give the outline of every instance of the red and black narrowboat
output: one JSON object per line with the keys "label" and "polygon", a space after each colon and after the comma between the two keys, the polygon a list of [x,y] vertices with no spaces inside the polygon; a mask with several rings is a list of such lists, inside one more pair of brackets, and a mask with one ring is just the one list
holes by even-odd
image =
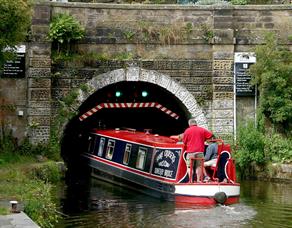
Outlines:
{"label": "red and black narrowboat", "polygon": [[228,205],[239,202],[240,190],[240,184],[236,182],[236,178],[234,162],[232,156],[230,145],[224,144],[222,140],[218,140],[218,157],[216,166],[210,168],[208,172],[211,179],[209,182],[197,181],[193,174],[187,171],[185,153],[183,144],[179,143],[168,137],[155,134],[151,134],[147,131],[143,132],[138,132],[133,129],[127,129],[97,130],[92,131],[89,137],[88,151],[82,155],[86,160],[92,169],[92,175],[103,180],[141,192],[154,197],[185,204],[212,205],[219,203]]}

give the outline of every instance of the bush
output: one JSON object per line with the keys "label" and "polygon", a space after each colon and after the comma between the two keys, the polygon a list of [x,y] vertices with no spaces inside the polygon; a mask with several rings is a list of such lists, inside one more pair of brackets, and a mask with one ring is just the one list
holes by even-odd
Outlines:
{"label": "bush", "polygon": [[64,14],[60,14],[56,16],[55,16],[50,24],[50,29],[47,37],[57,45],[57,52],[64,51],[65,51],[68,55],[71,50],[71,42],[77,41],[83,38],[85,31],[85,30],[79,23],[75,18],[70,15]]}
{"label": "bush", "polygon": [[234,5],[245,5],[249,3],[249,0],[231,0],[231,3]]}
{"label": "bush", "polygon": [[268,158],[269,161],[273,162],[277,162],[284,163],[282,162],[288,163],[292,162],[292,140],[288,138],[286,138],[280,135],[281,134],[273,133],[275,134],[268,135],[266,136],[265,141],[265,153]]}
{"label": "bush", "polygon": [[245,126],[241,125],[238,129],[237,143],[237,147],[235,153],[236,163],[240,171],[242,177],[246,177],[253,176],[255,169],[255,165],[264,165],[266,162],[264,151],[265,145],[264,135],[260,131],[254,127],[254,123],[250,122]]}
{"label": "bush", "polygon": [[22,194],[22,200],[24,203],[24,212],[41,227],[50,228],[54,227],[54,225],[58,220],[60,216],[57,212],[56,206],[53,202],[51,191],[51,185],[47,183],[45,184],[40,181],[31,181],[27,183],[26,182],[25,187],[26,191]]}
{"label": "bush", "polygon": [[235,152],[236,163],[243,178],[249,177],[253,177],[256,175],[255,170],[262,171],[258,167],[265,167],[270,163],[292,163],[292,142],[291,138],[286,138],[286,137],[275,132],[271,132],[267,134],[262,133],[259,129],[255,128],[253,123],[249,122],[246,126],[241,125],[238,130],[238,134],[237,143],[236,147]]}
{"label": "bush", "polygon": [[34,167],[31,172],[31,176],[43,181],[47,183],[57,183],[61,178],[60,168],[56,162],[46,162],[48,163],[37,166]]}

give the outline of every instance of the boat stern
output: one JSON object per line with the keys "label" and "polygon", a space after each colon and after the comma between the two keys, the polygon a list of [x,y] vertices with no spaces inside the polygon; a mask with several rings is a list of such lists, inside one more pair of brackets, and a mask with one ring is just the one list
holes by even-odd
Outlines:
{"label": "boat stern", "polygon": [[191,184],[175,184],[175,202],[178,203],[188,204],[209,205],[222,204],[227,205],[237,203],[239,202],[240,192],[240,184],[220,183],[193,183]]}

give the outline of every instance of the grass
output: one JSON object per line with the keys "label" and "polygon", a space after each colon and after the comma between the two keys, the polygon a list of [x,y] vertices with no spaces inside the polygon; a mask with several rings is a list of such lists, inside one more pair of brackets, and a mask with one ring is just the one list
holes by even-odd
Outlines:
{"label": "grass", "polygon": [[[57,221],[59,217],[52,195],[52,189],[55,183],[59,181],[61,177],[60,170],[57,164],[51,161],[39,162],[32,157],[26,156],[18,156],[14,153],[13,155],[15,159],[11,161],[11,154],[6,154],[0,153],[0,200],[18,200],[24,207],[24,211],[30,217],[41,227],[54,227],[54,225]],[[8,214],[10,208],[6,208],[2,206],[0,209],[0,214]]]}
{"label": "grass", "polygon": [[4,207],[0,207],[0,215],[8,215],[10,212],[8,208]]}

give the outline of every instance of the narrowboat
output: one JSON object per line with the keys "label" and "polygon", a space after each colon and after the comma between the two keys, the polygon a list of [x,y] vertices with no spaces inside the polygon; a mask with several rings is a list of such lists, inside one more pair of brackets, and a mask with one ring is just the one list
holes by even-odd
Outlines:
{"label": "narrowboat", "polygon": [[[212,205],[221,204],[227,205],[239,202],[240,190],[240,184],[236,182],[235,166],[231,151],[229,144],[224,144],[223,140],[217,140],[218,146],[218,157],[216,166],[209,167],[208,172],[210,179],[207,183],[202,180],[196,180],[195,172],[190,171],[193,167],[188,170],[186,163],[186,155],[183,144],[174,140],[169,137],[152,134],[147,130],[144,132],[140,132],[133,129],[95,129],[90,134],[88,138],[88,150],[82,156],[92,169],[92,175],[97,178],[158,198],[174,202],[178,204]],[[203,158],[201,164],[204,165]]]}

